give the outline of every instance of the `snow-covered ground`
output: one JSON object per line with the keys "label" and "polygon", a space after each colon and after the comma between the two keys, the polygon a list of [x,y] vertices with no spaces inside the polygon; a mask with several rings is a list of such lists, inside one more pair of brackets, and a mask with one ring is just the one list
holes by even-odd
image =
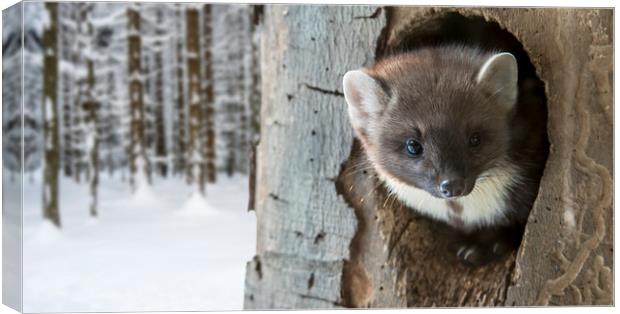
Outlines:
{"label": "snow-covered ground", "polygon": [[61,210],[62,230],[41,219],[41,184],[36,178],[33,183],[25,177],[23,264],[23,303],[25,312],[144,311],[215,310],[242,309],[245,264],[254,255],[256,230],[254,213],[246,212],[248,194],[246,177],[227,178],[221,174],[216,185],[208,185],[206,201],[192,197],[191,189],[180,179],[159,180],[153,184],[151,193],[143,191],[140,197],[132,196],[127,182],[102,176],[100,190],[99,217],[90,219],[88,211],[89,196],[86,184],[77,185],[71,180],[61,180]]}

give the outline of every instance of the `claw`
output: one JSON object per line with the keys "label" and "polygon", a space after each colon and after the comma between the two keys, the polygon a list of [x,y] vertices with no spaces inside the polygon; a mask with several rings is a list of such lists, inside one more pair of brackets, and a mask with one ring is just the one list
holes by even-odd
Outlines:
{"label": "claw", "polygon": [[462,253],[467,247],[464,245],[460,247],[456,254],[458,258],[459,257],[460,257]]}
{"label": "claw", "polygon": [[473,253],[475,252],[475,248],[471,248],[469,249],[468,249],[463,258],[465,260],[469,261],[469,256]]}

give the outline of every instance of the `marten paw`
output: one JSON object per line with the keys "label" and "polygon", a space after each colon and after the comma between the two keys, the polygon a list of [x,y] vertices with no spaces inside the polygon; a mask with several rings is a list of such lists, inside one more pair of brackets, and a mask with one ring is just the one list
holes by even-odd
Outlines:
{"label": "marten paw", "polygon": [[456,255],[459,261],[466,265],[475,267],[485,265],[503,256],[510,250],[509,246],[502,242],[498,241],[490,244],[484,243],[470,243],[462,245],[457,249]]}

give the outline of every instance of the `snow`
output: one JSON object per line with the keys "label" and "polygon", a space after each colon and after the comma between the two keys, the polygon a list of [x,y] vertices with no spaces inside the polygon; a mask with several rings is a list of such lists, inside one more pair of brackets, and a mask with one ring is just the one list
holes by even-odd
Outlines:
{"label": "snow", "polygon": [[[60,3],[58,9],[58,51],[44,50],[40,43],[41,33],[50,20],[42,1],[22,4],[24,11],[23,20],[20,6],[3,20],[3,40],[7,41],[9,32],[21,39],[23,26],[23,50],[20,41],[11,41],[4,56],[6,80],[3,85],[5,104],[3,122],[28,120],[24,127],[4,130],[7,140],[3,144],[5,165],[13,172],[20,171],[21,152],[16,143],[24,143],[23,167],[27,171],[40,171],[45,147],[50,147],[51,142],[44,142],[42,124],[51,117],[52,101],[43,97],[42,88],[43,53],[56,53],[59,61],[59,80],[56,118],[60,133],[60,158],[62,167],[69,161],[81,169],[81,186],[66,178],[61,181],[61,231],[41,218],[41,203],[44,195],[40,179],[30,182],[26,175],[24,304],[26,311],[66,312],[87,311],[229,310],[241,308],[245,265],[255,252],[255,213],[245,213],[247,198],[246,178],[224,179],[220,184],[206,186],[206,197],[199,193],[197,183],[187,187],[184,177],[163,181],[155,177],[152,186],[142,170],[146,164],[140,161],[135,193],[131,194],[128,165],[132,119],[138,117],[144,121],[146,139],[155,135],[153,110],[159,101],[154,83],[162,79],[167,158],[170,172],[182,161],[195,164],[193,175],[198,176],[202,150],[194,150],[191,155],[180,154],[179,126],[183,127],[186,138],[191,120],[188,110],[189,103],[199,102],[202,90],[189,95],[189,82],[202,84],[195,72],[191,78],[187,75],[187,58],[203,56],[192,52],[187,55],[185,5],[100,3],[93,4],[88,16],[95,35],[101,26],[113,31],[111,46],[96,50],[86,30],[87,23],[75,23],[78,6],[72,3]],[[213,85],[216,102],[213,115],[218,169],[224,168],[232,132],[240,126],[238,116],[243,104],[238,80],[249,42],[241,33],[249,28],[247,6],[213,6]],[[83,166],[89,165],[88,152],[94,144],[92,126],[84,120],[87,113],[79,104],[86,90],[85,80],[88,74],[83,60],[88,58],[94,62],[95,88],[91,93],[102,106],[98,113],[97,143],[100,162],[99,217],[91,218],[89,212],[90,193]],[[127,8],[140,11],[141,29],[127,30]],[[152,145],[136,146],[151,165],[165,157],[157,155]],[[141,54],[129,55],[128,37],[140,34]],[[141,58],[142,69],[129,74],[127,64],[132,57]],[[143,82],[143,92],[135,94],[127,87],[131,81]],[[184,118],[179,120],[177,96],[182,96]],[[131,110],[131,100],[144,102],[143,110]],[[163,64],[158,65],[152,61],[160,52]],[[117,171],[117,179],[107,177],[107,171]],[[65,159],[65,148],[72,149],[71,159]],[[158,11],[164,12],[163,22],[158,22]],[[239,157],[246,148],[237,143]],[[22,83],[29,87],[20,95]],[[201,9],[202,3],[188,6]],[[243,22],[232,18],[241,14]],[[199,138],[198,148],[205,143]],[[183,70],[179,80],[177,69]]]}
{"label": "snow", "polygon": [[42,32],[44,28],[48,28],[51,24],[51,20],[46,9],[43,2],[24,2],[24,20],[28,21],[28,25],[37,32],[40,33]]}
{"label": "snow", "polygon": [[62,232],[51,222],[46,220],[39,222],[29,238],[30,243],[37,245],[41,245],[45,246],[49,244],[53,244],[54,242],[63,241]]}
{"label": "snow", "polygon": [[191,195],[183,207],[179,214],[186,215],[217,215],[218,211],[214,208],[208,203],[206,198],[196,189]]}
{"label": "snow", "polygon": [[[199,104],[200,102],[200,97],[198,93],[194,90],[191,96],[191,104]],[[195,78],[196,78],[196,76],[192,76]]]}
{"label": "snow", "polygon": [[88,208],[89,195],[87,184],[78,184],[66,178],[61,179],[61,230],[41,218],[40,198],[41,183],[38,177],[31,183],[25,181],[24,226],[24,312],[159,311],[231,310],[242,308],[245,265],[253,256],[255,247],[255,214],[247,212],[247,177],[240,176],[229,178],[221,175],[217,184],[207,186],[205,197],[191,193],[196,187],[187,186],[182,177],[155,180],[148,198],[132,196],[128,183],[102,174],[100,185],[99,217],[90,218]]}

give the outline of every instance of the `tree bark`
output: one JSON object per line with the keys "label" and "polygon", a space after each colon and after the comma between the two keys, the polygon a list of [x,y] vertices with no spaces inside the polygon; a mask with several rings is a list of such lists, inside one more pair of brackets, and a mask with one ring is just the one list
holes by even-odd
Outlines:
{"label": "tree bark", "polygon": [[[65,176],[71,178],[75,170],[75,164],[73,156],[74,152],[73,142],[76,140],[73,137],[73,123],[75,94],[74,92],[75,78],[72,70],[60,67],[59,71],[62,96],[62,126],[63,130],[62,135],[62,154],[61,162]],[[73,64],[77,64],[77,55],[75,39],[77,20],[75,11],[75,4],[59,3],[59,56],[62,61]],[[61,108],[59,103],[59,109]]]}
{"label": "tree bark", "polygon": [[[85,168],[85,157],[88,153],[84,151],[84,140],[85,136],[84,129],[84,125],[85,113],[83,109],[81,95],[83,90],[86,89],[86,76],[79,72],[75,74],[76,95],[73,100],[72,124],[71,133],[72,142],[71,145],[73,149],[72,153],[73,171],[74,180],[79,183]],[[87,22],[85,11],[89,4],[85,3],[76,4],[74,11],[76,28],[74,36],[75,44],[75,54],[73,58],[74,65],[80,67],[86,67],[84,54],[86,49],[87,42],[81,39]]]}
{"label": "tree bark", "polygon": [[[350,243],[354,236],[357,224],[354,212],[339,194],[334,185],[342,164],[348,158],[354,134],[348,124],[340,82],[345,71],[372,63],[378,35],[385,24],[384,14],[372,19],[359,18],[372,15],[376,7],[297,6],[265,6],[261,46],[262,84],[261,140],[257,148],[256,189],[255,193],[258,230],[257,255],[247,266],[246,285],[244,306],[248,309],[305,308],[328,308],[345,306],[347,302],[341,295],[342,277],[346,261],[350,255]],[[353,30],[346,33],[342,29]]]}
{"label": "tree bark", "polygon": [[175,153],[175,171],[182,173],[186,173],[186,120],[185,94],[184,79],[184,61],[183,57],[184,51],[183,46],[184,36],[182,31],[183,29],[183,12],[180,6],[176,10],[177,29],[176,48],[176,76],[177,82],[176,99],[176,105],[175,142],[176,146]]}
{"label": "tree bark", "polygon": [[261,33],[261,22],[264,6],[260,5],[254,5],[250,10],[250,22],[251,58],[250,66],[251,78],[251,88],[249,92],[250,118],[250,133],[252,134],[251,145],[256,146],[260,129],[261,87],[260,58],[260,53],[259,44]]}
{"label": "tree bark", "polygon": [[94,63],[92,54],[93,30],[93,26],[89,16],[93,6],[88,4],[84,4],[79,7],[80,22],[82,21],[77,35],[77,39],[87,53],[83,55],[83,60],[84,74],[79,77],[77,82],[78,86],[78,99],[82,112],[84,112],[84,131],[86,147],[87,161],[87,169],[90,197],[89,211],[91,216],[97,216],[97,189],[99,177],[99,157],[98,148],[99,144],[98,127],[98,109],[99,105],[95,98],[95,82]]}
{"label": "tree bark", "polygon": [[129,86],[130,128],[130,137],[129,158],[131,178],[130,179],[132,187],[134,191],[141,187],[142,184],[149,184],[148,168],[145,148],[144,123],[144,96],[141,66],[141,48],[140,25],[140,13],[132,7],[127,9],[128,29],[128,64]]}
{"label": "tree bark", "polygon": [[239,115],[237,125],[237,144],[235,148],[237,150],[235,164],[235,171],[244,174],[248,174],[249,170],[250,141],[249,137],[251,133],[250,123],[250,100],[252,81],[251,70],[252,38],[249,9],[245,6],[238,9],[241,11],[235,15],[239,29],[239,53],[238,89],[237,94],[239,98]]}
{"label": "tree bark", "polygon": [[43,37],[43,97],[42,101],[44,108],[44,147],[45,145],[44,160],[43,213],[44,217],[48,219],[58,227],[62,226],[61,225],[58,202],[58,183],[60,167],[59,158],[59,136],[57,94],[58,58],[57,32],[58,26],[58,3],[46,3],[45,6],[50,19],[48,28],[44,30]]}
{"label": "tree bark", "polygon": [[205,177],[203,174],[204,152],[202,148],[201,129],[203,121],[203,101],[201,93],[200,43],[199,30],[199,10],[195,8],[188,8],[186,11],[186,54],[189,109],[189,113],[188,118],[189,122],[187,156],[187,177],[188,183],[196,185],[201,194],[205,194]]}
{"label": "tree bark", "polygon": [[164,76],[165,74],[163,57],[165,44],[164,39],[166,32],[164,28],[167,22],[164,18],[163,8],[157,7],[156,12],[156,25],[155,35],[156,39],[153,44],[154,54],[154,72],[156,73],[154,86],[155,102],[154,106],[155,124],[155,151],[156,161],[155,165],[158,173],[161,177],[166,177],[168,172],[168,166],[166,138],[165,130],[164,107],[164,87]]}
{"label": "tree bark", "polygon": [[[283,308],[465,306],[613,304],[612,157],[612,11],[577,9],[500,9],[407,7],[383,9],[360,7],[292,7],[272,6],[265,9],[262,49],[271,53],[262,56],[263,102],[261,121],[261,141],[258,147],[255,199],[258,225],[257,256],[247,265],[245,307],[250,309]],[[515,36],[546,86],[548,112],[548,134],[551,148],[536,202],[533,207],[519,251],[498,262],[480,268],[468,268],[461,265],[443,249],[442,228],[418,216],[387,194],[368,165],[358,142],[354,141],[346,116],[346,107],[341,91],[341,78],[346,71],[370,65],[378,54],[395,47],[406,47],[404,40],[416,40],[415,36],[434,33],[433,20],[453,13],[468,18],[480,18]]]}
{"label": "tree bark", "polygon": [[216,155],[214,123],[215,112],[214,107],[214,90],[213,69],[212,65],[213,61],[212,54],[213,41],[212,22],[212,4],[205,4],[203,7],[203,39],[204,75],[203,82],[205,110],[204,113],[204,125],[205,130],[204,154],[206,158],[205,165],[205,169],[204,173],[206,177],[206,181],[212,183],[216,181],[217,174],[216,163]]}
{"label": "tree bark", "polygon": [[251,75],[251,88],[249,92],[250,120],[250,133],[251,133],[249,153],[249,191],[248,210],[255,210],[256,201],[255,200],[256,178],[256,148],[260,139],[260,119],[261,95],[260,51],[259,45],[261,30],[262,13],[264,9],[264,5],[253,5],[250,10],[251,57],[250,67]]}

